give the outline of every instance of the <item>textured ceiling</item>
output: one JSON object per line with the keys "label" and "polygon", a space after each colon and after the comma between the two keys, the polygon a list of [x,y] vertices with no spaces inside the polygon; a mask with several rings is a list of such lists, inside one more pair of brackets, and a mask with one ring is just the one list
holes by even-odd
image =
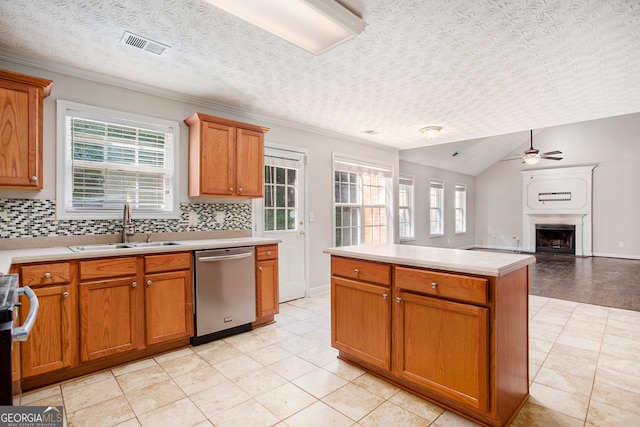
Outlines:
{"label": "textured ceiling", "polygon": [[[366,30],[355,38],[317,57],[219,10],[203,0],[1,0],[0,5],[0,47],[10,53],[66,65],[232,106],[253,113],[400,149],[468,140],[479,147],[474,166],[487,154],[499,159],[524,142],[505,139],[484,150],[482,138],[640,111],[640,2],[636,0],[343,0],[343,4],[367,21]],[[119,43],[125,30],[171,46],[161,57]],[[431,142],[420,136],[419,129],[432,124],[444,127],[440,136]],[[433,164],[440,155],[450,157],[453,147],[443,147],[427,156]]]}

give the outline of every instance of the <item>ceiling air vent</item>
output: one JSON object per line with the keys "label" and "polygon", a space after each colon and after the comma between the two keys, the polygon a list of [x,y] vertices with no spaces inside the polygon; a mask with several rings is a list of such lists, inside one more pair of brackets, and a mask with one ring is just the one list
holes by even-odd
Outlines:
{"label": "ceiling air vent", "polygon": [[169,46],[163,44],[138,35],[126,31],[121,39],[121,43],[127,45],[152,53],[157,55],[161,55]]}

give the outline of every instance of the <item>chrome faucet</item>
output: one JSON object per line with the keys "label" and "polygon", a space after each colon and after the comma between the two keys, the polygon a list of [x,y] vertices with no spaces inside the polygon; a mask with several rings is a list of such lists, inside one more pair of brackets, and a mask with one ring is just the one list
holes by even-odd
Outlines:
{"label": "chrome faucet", "polygon": [[131,210],[130,204],[127,202],[125,202],[124,207],[123,216],[122,239],[122,243],[128,243],[129,237],[135,234],[133,231],[129,231],[129,229],[133,230]]}

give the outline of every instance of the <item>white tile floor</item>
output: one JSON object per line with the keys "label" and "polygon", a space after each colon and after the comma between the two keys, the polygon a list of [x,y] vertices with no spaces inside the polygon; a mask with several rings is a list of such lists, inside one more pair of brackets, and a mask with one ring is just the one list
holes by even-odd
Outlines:
{"label": "white tile floor", "polygon": [[[23,404],[44,405],[64,405],[68,426],[239,426],[246,427],[269,426],[471,426],[475,424],[336,359],[337,352],[330,347],[330,299],[325,297],[298,300],[282,305],[276,323],[250,332],[196,347],[190,347],[24,394]],[[640,426],[640,312],[629,311],[532,296],[530,300],[530,351],[531,397],[512,425],[517,426]]]}

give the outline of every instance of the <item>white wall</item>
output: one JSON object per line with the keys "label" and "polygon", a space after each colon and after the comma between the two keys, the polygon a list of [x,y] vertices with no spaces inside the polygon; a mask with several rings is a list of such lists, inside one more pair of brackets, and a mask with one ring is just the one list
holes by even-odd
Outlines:
{"label": "white wall", "polygon": [[476,177],[476,244],[483,247],[515,248],[514,236],[522,238],[522,169],[537,169],[597,164],[593,172],[593,252],[595,256],[607,256],[629,258],[640,258],[640,227],[638,223],[640,216],[640,194],[638,190],[640,183],[640,113],[546,128],[534,135],[534,147],[543,151],[560,150],[564,159],[560,161],[541,161],[533,168],[516,161],[497,163]]}
{"label": "white wall", "polygon": [[[473,247],[475,240],[475,219],[474,215],[475,181],[473,176],[461,174],[405,161],[400,161],[400,174],[414,176],[415,214],[415,240],[402,242],[408,244],[426,246],[458,248]],[[444,236],[433,237],[429,236],[429,201],[430,187],[429,183],[431,179],[435,179],[444,181],[445,202],[444,200],[445,220],[444,226],[445,230]],[[467,233],[455,234],[455,222],[454,197],[455,184],[465,184],[467,193]]]}
{"label": "white wall", "polygon": [[44,120],[44,188],[39,192],[0,190],[0,198],[34,198],[55,200],[56,159],[56,100],[61,99],[160,118],[178,121],[181,125],[180,152],[180,177],[179,191],[181,202],[216,203],[227,201],[239,202],[234,199],[206,198],[188,198],[187,193],[187,173],[188,129],[182,120],[197,111],[272,128],[265,137],[268,142],[308,149],[309,154],[308,165],[309,179],[308,210],[314,213],[315,221],[307,225],[306,232],[309,239],[310,279],[310,293],[314,294],[328,289],[330,274],[329,256],[321,253],[323,249],[332,246],[333,231],[332,226],[333,211],[332,196],[333,181],[332,170],[332,151],[355,155],[385,163],[392,163],[397,171],[398,167],[398,150],[365,146],[355,142],[286,126],[252,114],[230,113],[231,109],[223,111],[218,107],[201,102],[192,102],[178,94],[167,94],[157,91],[163,96],[150,94],[154,91],[146,87],[136,91],[125,87],[135,87],[123,82],[122,87],[70,76],[7,61],[0,61],[0,67],[22,73],[53,80],[52,95],[45,99]]}

